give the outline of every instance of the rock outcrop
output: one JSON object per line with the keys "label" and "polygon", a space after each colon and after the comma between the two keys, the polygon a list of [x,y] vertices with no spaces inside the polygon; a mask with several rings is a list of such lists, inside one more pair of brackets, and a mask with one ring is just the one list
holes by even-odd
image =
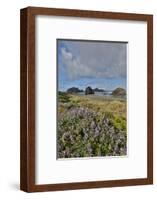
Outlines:
{"label": "rock outcrop", "polygon": [[115,88],[117,89],[113,90],[112,95],[115,96],[125,96],[126,94],[126,90],[122,88]]}
{"label": "rock outcrop", "polygon": [[85,91],[85,95],[94,94],[94,91],[90,86],[86,88]]}

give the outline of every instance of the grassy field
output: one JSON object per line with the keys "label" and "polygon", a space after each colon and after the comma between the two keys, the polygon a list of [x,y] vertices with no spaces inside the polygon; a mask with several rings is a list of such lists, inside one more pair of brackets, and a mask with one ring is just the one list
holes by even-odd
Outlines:
{"label": "grassy field", "polygon": [[75,95],[59,92],[58,97],[58,124],[57,143],[58,141],[57,154],[58,158],[67,158],[86,157],[109,156],[122,156],[126,155],[127,149],[126,111],[126,100],[121,98],[116,98],[103,96],[89,95]]}

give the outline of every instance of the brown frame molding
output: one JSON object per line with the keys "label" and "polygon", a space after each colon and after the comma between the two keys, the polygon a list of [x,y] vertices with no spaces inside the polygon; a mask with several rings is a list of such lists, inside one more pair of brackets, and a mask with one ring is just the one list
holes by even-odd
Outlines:
{"label": "brown frame molding", "polygon": [[[93,188],[108,187],[123,186],[140,185],[153,184],[153,17],[152,15],[125,13],[104,12],[94,11],[80,10],[64,9],[48,8],[32,7],[28,7],[20,10],[20,84],[20,144],[20,189],[27,192],[55,191],[58,190],[81,189]],[[35,16],[37,15],[71,16],[74,17],[108,19],[122,20],[145,21],[147,22],[147,73],[148,71],[147,80],[147,88],[148,92],[147,97],[147,108],[148,118],[147,123],[148,127],[147,134],[147,178],[136,179],[114,180],[97,181],[54,184],[38,185],[35,184]]]}

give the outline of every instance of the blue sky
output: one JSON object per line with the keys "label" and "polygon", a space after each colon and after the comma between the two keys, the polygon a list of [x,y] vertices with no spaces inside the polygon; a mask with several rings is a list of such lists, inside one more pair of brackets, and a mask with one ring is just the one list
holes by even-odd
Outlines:
{"label": "blue sky", "polygon": [[84,90],[87,86],[91,86],[93,88],[100,88],[108,90],[112,90],[118,87],[126,88],[127,60],[127,43],[117,42],[104,42],[71,40],[58,40],[58,47],[57,51],[58,57],[58,90],[62,91],[66,91],[69,87],[77,87]]}

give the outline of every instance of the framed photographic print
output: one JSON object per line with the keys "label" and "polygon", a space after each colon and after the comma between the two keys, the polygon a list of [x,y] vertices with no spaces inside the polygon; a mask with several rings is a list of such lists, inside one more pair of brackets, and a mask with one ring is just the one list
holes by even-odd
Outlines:
{"label": "framed photographic print", "polygon": [[77,189],[124,186],[153,184],[153,178],[153,16],[145,14],[121,13],[79,10],[29,7],[21,10],[21,41],[21,110],[21,126],[20,189],[29,192],[34,192]]}

